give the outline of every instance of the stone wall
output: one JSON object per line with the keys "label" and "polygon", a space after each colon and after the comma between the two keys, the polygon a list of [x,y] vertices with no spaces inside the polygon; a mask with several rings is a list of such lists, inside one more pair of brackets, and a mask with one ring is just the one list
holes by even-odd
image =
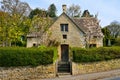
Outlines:
{"label": "stone wall", "polygon": [[42,66],[32,67],[12,67],[8,68],[0,67],[0,80],[32,80],[46,78],[51,78],[56,76],[55,73],[56,75],[55,71],[56,73],[55,68],[55,64],[51,64],[51,65]]}
{"label": "stone wall", "polygon": [[86,74],[90,73],[99,72],[111,70],[116,69],[120,69],[120,59],[116,59],[114,60],[105,61],[90,63],[74,63],[73,61],[72,66],[72,75],[82,74]]}

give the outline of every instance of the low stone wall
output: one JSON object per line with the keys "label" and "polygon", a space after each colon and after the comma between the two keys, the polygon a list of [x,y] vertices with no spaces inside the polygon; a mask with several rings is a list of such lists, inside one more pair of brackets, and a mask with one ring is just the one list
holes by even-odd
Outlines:
{"label": "low stone wall", "polygon": [[32,80],[46,78],[51,78],[56,76],[55,73],[56,75],[55,71],[56,73],[55,68],[55,64],[51,64],[49,65],[44,66],[30,67],[12,67],[8,68],[0,67],[0,80]]}
{"label": "low stone wall", "polygon": [[90,63],[76,63],[72,62],[72,75],[83,74],[91,73],[98,72],[106,71],[116,69],[120,69],[120,59],[116,59],[114,60],[105,61]]}

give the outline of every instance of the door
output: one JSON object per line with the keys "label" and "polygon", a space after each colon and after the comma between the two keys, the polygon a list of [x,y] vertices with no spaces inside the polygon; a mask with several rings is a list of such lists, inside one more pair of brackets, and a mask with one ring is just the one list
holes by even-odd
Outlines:
{"label": "door", "polygon": [[61,61],[63,61],[67,62],[69,59],[69,46],[64,44],[65,45],[61,45]]}

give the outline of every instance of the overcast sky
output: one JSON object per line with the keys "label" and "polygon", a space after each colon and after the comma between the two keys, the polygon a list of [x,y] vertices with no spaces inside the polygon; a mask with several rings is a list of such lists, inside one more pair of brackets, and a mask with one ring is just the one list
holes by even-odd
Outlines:
{"label": "overcast sky", "polygon": [[66,4],[67,6],[68,7],[73,4],[78,5],[80,5],[82,12],[87,9],[88,9],[91,14],[95,14],[98,13],[98,18],[100,21],[100,25],[103,27],[109,24],[113,21],[115,20],[120,22],[120,0],[20,0],[26,2],[30,5],[30,7],[33,9],[38,8],[42,8],[47,10],[50,4],[54,3],[57,9],[57,13],[59,16],[62,12],[62,4]]}

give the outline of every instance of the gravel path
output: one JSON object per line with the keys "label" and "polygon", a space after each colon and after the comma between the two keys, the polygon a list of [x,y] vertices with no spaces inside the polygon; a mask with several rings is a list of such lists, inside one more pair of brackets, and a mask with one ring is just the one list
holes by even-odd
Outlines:
{"label": "gravel path", "polygon": [[104,72],[94,73],[90,74],[78,75],[74,76],[70,75],[58,77],[49,79],[41,79],[44,80],[103,80],[101,79],[110,77],[119,76],[120,78],[120,69],[116,69],[118,70],[113,70]]}

